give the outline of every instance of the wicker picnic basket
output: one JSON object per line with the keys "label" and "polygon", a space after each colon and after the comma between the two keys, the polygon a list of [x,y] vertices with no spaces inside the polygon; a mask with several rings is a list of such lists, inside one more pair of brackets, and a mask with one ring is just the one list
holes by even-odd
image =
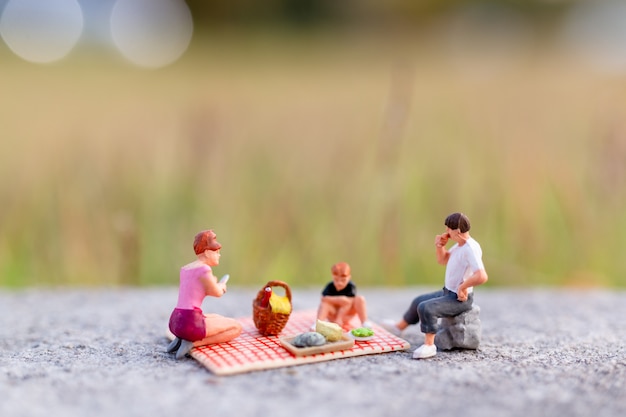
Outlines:
{"label": "wicker picnic basket", "polygon": [[270,336],[277,335],[283,330],[289,319],[291,312],[291,308],[289,310],[288,314],[276,312],[273,312],[271,306],[261,307],[261,301],[263,300],[266,287],[283,287],[290,306],[292,297],[290,288],[285,282],[279,281],[269,281],[259,292],[257,296],[253,301],[253,320],[256,327],[261,334],[265,336]]}

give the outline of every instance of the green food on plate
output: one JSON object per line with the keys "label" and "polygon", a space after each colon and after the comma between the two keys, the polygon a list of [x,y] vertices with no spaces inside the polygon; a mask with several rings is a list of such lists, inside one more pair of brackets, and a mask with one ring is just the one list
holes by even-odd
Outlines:
{"label": "green food on plate", "polygon": [[351,332],[353,336],[360,337],[369,337],[374,335],[374,331],[372,329],[364,327],[360,327],[360,328],[353,329]]}

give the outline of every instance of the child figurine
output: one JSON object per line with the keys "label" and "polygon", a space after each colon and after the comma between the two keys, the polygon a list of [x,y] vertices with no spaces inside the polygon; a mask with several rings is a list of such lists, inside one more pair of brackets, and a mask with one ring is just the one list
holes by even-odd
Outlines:
{"label": "child figurine", "polygon": [[317,316],[318,320],[333,322],[338,324],[345,330],[350,330],[350,322],[357,315],[363,327],[371,327],[371,323],[367,319],[367,315],[366,302],[364,297],[360,295],[356,295],[356,286],[351,280],[350,266],[344,262],[334,264],[331,269],[332,275],[332,281],[328,283],[323,290],[320,304],[318,309]]}
{"label": "child figurine", "polygon": [[215,233],[211,229],[198,233],[195,237],[193,247],[198,259],[182,267],[180,271],[180,281],[178,301],[176,307],[171,314],[169,322],[169,328],[176,338],[170,343],[167,349],[168,354],[176,351],[176,359],[182,358],[195,346],[226,342],[238,337],[241,333],[243,327],[237,320],[214,314],[203,314],[201,307],[203,301],[206,296],[220,297],[226,293],[226,282],[218,282],[211,268],[219,264],[221,244],[217,242]]}
{"label": "child figurine", "polygon": [[[421,323],[421,330],[425,335],[425,343],[413,352],[413,359],[419,359],[429,358],[436,355],[437,349],[434,343],[438,327],[438,318],[456,316],[471,309],[473,301],[473,287],[484,284],[488,279],[482,259],[482,251],[478,242],[469,235],[470,225],[469,219],[462,213],[453,213],[445,219],[446,232],[435,237],[436,255],[439,264],[446,265],[445,278],[445,284],[442,290],[418,296],[414,299],[401,320],[397,322],[389,321],[383,322],[382,326],[392,333],[398,335],[410,325]],[[448,250],[444,247],[450,238],[456,243]]]}

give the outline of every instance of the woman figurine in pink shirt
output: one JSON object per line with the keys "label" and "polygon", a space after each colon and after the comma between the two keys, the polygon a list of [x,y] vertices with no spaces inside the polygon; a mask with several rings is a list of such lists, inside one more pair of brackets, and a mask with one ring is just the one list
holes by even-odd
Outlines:
{"label": "woman figurine in pink shirt", "polygon": [[216,235],[211,229],[196,234],[194,241],[194,250],[197,256],[197,260],[182,267],[180,271],[180,282],[178,302],[170,317],[169,324],[170,331],[175,335],[175,339],[170,343],[167,349],[168,354],[176,351],[176,360],[184,357],[193,347],[230,341],[240,335],[242,330],[241,324],[237,320],[221,316],[217,314],[204,314],[201,308],[202,302],[206,296],[220,297],[225,294],[227,289],[225,282],[218,282],[217,278],[213,275],[211,267],[219,265],[221,244],[216,240]]}

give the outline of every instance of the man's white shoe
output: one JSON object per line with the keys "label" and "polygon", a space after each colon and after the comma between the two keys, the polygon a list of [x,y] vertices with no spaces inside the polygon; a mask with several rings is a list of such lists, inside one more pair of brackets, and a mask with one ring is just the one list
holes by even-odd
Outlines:
{"label": "man's white shoe", "polygon": [[413,352],[413,358],[416,359],[423,359],[432,357],[436,355],[437,351],[436,345],[429,345],[423,344]]}
{"label": "man's white shoe", "polygon": [[384,320],[380,323],[383,328],[392,334],[396,336],[400,336],[402,332],[402,330],[397,327],[395,322],[392,320],[386,319],[388,320]]}

